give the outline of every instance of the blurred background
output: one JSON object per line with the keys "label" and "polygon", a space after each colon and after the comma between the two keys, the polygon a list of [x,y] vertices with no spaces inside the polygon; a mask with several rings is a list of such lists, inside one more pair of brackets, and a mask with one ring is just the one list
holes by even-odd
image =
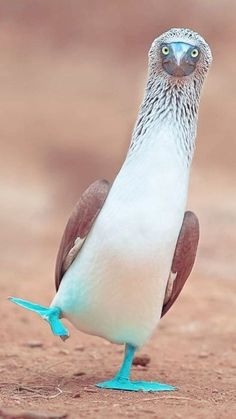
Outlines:
{"label": "blurred background", "polygon": [[236,266],[235,250],[236,246],[236,173],[235,104],[236,86],[235,81],[236,5],[234,0],[203,0],[179,0],[173,8],[173,1],[141,0],[96,0],[90,1],[64,0],[0,0],[0,58],[1,184],[1,289],[4,296],[10,293],[28,297],[38,293],[50,299],[54,289],[53,278],[54,262],[60,238],[69,213],[83,190],[96,178],[106,178],[112,181],[125,155],[143,92],[147,68],[147,53],[154,38],[171,27],[190,27],[203,35],[212,47],[214,62],[205,86],[201,102],[197,146],[192,172],[188,206],[199,215],[201,226],[201,240],[195,272],[197,277],[207,277],[213,280],[235,280]]}
{"label": "blurred background", "polygon": [[[6,301],[7,296],[12,295],[48,305],[54,293],[54,264],[61,236],[71,210],[84,189],[97,178],[105,178],[112,181],[124,159],[143,92],[147,69],[147,56],[150,45],[154,38],[171,27],[189,27],[202,35],[212,47],[214,62],[204,87],[200,109],[197,147],[191,174],[188,208],[196,212],[200,220],[201,236],[197,260],[194,270],[178,301],[161,323],[158,330],[146,349],[151,357],[151,366],[146,372],[134,371],[137,377],[156,378],[157,370],[161,380],[172,383],[181,389],[180,396],[147,398],[142,408],[141,395],[122,395],[119,400],[114,393],[96,395],[97,399],[107,403],[107,409],[95,414],[97,418],[109,417],[121,409],[122,416],[143,417],[161,417],[223,418],[236,417],[235,343],[236,269],[236,146],[235,129],[236,89],[235,76],[236,4],[233,0],[100,0],[0,0],[0,123],[1,241],[0,264],[1,268],[0,289],[1,346],[0,350],[1,396],[5,406],[39,409],[69,409],[74,418],[78,418],[78,390],[83,393],[79,403],[80,409],[92,409],[91,415],[85,412],[83,417],[95,418],[90,396],[82,388],[101,380],[105,373],[111,377],[121,360],[121,351],[96,338],[73,332],[73,327],[69,325],[72,335],[65,347],[49,332],[49,328],[32,314],[24,311]],[[63,397],[47,401],[49,393],[53,394],[59,384],[64,392]],[[18,383],[24,383],[27,389],[20,393]],[[36,398],[39,388],[44,398]],[[32,394],[31,386],[38,391]]]}

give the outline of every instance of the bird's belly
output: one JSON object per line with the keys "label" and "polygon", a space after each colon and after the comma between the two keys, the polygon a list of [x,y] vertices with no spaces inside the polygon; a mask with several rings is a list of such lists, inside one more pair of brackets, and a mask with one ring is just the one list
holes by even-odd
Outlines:
{"label": "bird's belly", "polygon": [[[128,210],[125,216],[111,214],[108,210],[98,219],[93,229],[79,255],[65,274],[53,303],[61,308],[64,314],[77,328],[88,333],[104,337],[111,341],[118,343],[126,342],[138,346],[143,345],[153,332],[160,318],[166,286],[170,270],[174,250],[182,219],[180,214],[174,222],[169,219],[165,224],[163,217],[158,222],[155,214],[155,223],[151,213],[145,217],[145,221],[139,218],[140,212],[137,208],[137,214],[129,214]],[[109,223],[110,218],[114,221]]]}
{"label": "bird's belly", "polygon": [[104,337],[117,343],[128,343],[138,346],[142,345],[148,338],[157,324],[160,317],[169,270],[169,260],[160,260],[157,255],[147,255],[141,259],[119,255],[114,256],[114,252],[104,248],[100,255],[103,261],[98,263],[92,261],[92,255],[86,255],[72,265],[64,277],[54,303],[60,306],[65,316],[69,318],[74,325],[85,332]]}
{"label": "bird's belly", "polygon": [[188,179],[188,171],[175,164],[170,150],[166,150],[166,146],[154,156],[150,153],[137,164],[134,160],[124,166],[115,181],[104,205],[78,256],[65,274],[61,283],[57,294],[52,304],[60,307],[65,315],[78,328],[86,332],[104,337],[111,341],[119,343],[127,342],[136,346],[140,346],[146,342],[152,333],[160,318],[167,283],[177,238],[181,227],[185,208]]}

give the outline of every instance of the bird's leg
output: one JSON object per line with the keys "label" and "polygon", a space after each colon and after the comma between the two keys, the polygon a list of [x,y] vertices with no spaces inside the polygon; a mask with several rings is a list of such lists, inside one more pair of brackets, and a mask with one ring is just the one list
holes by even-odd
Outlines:
{"label": "bird's leg", "polygon": [[120,368],[115,377],[115,379],[120,380],[129,380],[130,376],[131,369],[134,356],[136,349],[134,346],[130,345],[127,344],[125,347],[125,353],[123,362]]}
{"label": "bird's leg", "polygon": [[60,319],[62,313],[60,308],[58,307],[46,307],[41,305],[35,304],[25,300],[13,297],[10,297],[9,300],[18,305],[36,313],[41,317],[48,322],[54,335],[60,336],[63,341],[69,337],[69,333],[68,331],[63,324]]}
{"label": "bird's leg", "polygon": [[133,359],[136,349],[134,346],[130,345],[127,344],[125,348],[125,353],[123,362],[119,370],[113,379],[111,380],[100,383],[97,384],[98,387],[110,389],[125,390],[131,390],[130,386],[131,382],[129,378]]}
{"label": "bird's leg", "polygon": [[125,353],[124,359],[120,369],[112,380],[107,381],[97,384],[97,387],[108,389],[134,391],[154,392],[158,391],[168,391],[175,390],[175,387],[168,385],[162,384],[157,382],[135,381],[130,381],[130,373],[134,356],[136,349],[133,345],[126,344]]}

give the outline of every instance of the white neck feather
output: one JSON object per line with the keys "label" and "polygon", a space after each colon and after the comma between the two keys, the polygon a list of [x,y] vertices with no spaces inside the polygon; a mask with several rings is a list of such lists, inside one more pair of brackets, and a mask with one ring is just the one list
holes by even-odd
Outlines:
{"label": "white neck feather", "polygon": [[194,81],[184,85],[168,85],[159,80],[153,81],[149,78],[144,97],[133,132],[132,139],[128,152],[127,158],[129,158],[138,152],[149,146],[153,147],[154,143],[163,140],[163,130],[166,138],[170,137],[174,139],[173,145],[177,150],[183,164],[189,166],[191,163],[194,152],[198,111],[200,92],[200,86],[194,85]]}

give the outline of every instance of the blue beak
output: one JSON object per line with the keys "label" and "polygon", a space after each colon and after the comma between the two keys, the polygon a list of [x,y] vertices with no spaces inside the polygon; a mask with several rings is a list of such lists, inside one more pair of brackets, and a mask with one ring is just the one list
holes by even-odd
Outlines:
{"label": "blue beak", "polygon": [[193,46],[186,43],[180,42],[173,42],[168,45],[170,51],[168,55],[162,57],[162,64],[165,71],[170,75],[177,77],[182,77],[190,75],[195,69],[197,60],[192,57],[191,53]]}

